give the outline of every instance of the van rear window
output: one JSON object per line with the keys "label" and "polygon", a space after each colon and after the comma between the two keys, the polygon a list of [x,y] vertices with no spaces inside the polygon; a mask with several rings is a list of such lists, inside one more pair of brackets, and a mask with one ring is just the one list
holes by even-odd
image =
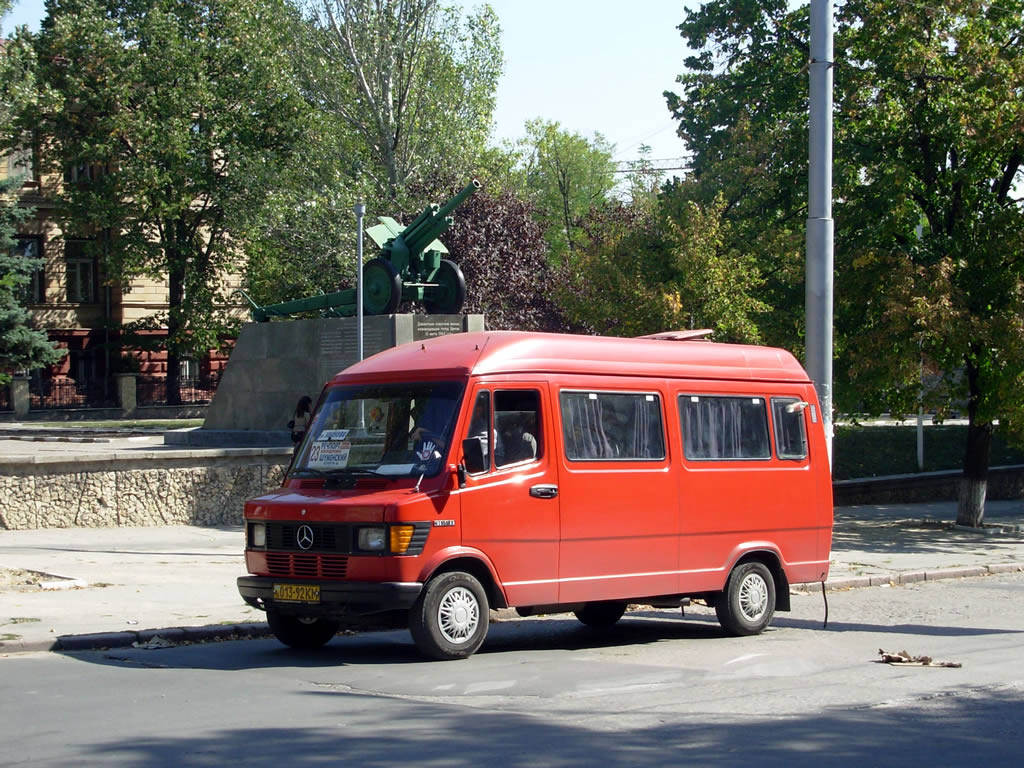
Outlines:
{"label": "van rear window", "polygon": [[574,461],[601,460],[663,460],[666,455],[660,398],[657,394],[562,391],[560,395],[561,414],[566,457]]}
{"label": "van rear window", "polygon": [[772,415],[775,435],[776,453],[779,459],[801,460],[807,457],[807,437],[805,428],[803,410],[808,404],[795,398],[772,398]]}
{"label": "van rear window", "polygon": [[732,397],[680,395],[679,405],[685,457],[692,460],[722,460],[767,459],[771,458],[765,400],[760,397]]}

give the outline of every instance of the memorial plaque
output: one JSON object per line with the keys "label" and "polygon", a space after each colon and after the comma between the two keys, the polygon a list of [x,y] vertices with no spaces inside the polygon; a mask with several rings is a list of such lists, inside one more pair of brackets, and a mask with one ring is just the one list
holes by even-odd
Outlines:
{"label": "memorial plaque", "polygon": [[463,332],[463,315],[413,315],[413,340],[418,341]]}

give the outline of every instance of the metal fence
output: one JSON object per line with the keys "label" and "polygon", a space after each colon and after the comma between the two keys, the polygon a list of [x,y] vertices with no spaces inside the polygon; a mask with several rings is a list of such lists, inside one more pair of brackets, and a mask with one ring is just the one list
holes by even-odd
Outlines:
{"label": "metal fence", "polygon": [[10,384],[6,385],[0,386],[0,411],[6,411],[13,410],[13,403],[10,391]]}
{"label": "metal fence", "polygon": [[[181,380],[179,387],[182,404],[207,403],[211,401],[217,388],[219,381],[219,375],[212,375],[191,379]],[[138,405],[155,405],[167,403],[167,383],[165,378],[149,377],[138,377],[136,395]]]}
{"label": "metal fence", "polygon": [[110,391],[103,380],[81,382],[71,379],[59,380],[34,380],[29,383],[30,405],[31,410],[40,410],[93,407],[117,407],[116,396],[111,386]]}

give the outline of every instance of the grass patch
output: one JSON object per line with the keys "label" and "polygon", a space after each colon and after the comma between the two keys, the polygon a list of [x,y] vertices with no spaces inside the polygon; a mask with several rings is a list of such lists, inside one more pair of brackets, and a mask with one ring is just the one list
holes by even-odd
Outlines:
{"label": "grass patch", "polygon": [[[917,473],[917,426],[912,424],[905,426],[860,426],[840,425],[836,427],[833,448],[833,478],[837,480],[888,475]],[[924,427],[924,472],[962,469],[967,429],[966,425],[933,425]],[[993,437],[990,465],[1024,464],[1024,448],[1009,446],[998,432]]]}

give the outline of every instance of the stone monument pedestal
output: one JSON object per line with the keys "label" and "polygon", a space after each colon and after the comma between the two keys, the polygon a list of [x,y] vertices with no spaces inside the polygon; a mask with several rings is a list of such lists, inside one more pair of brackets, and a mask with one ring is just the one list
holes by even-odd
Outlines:
{"label": "stone monument pedestal", "polygon": [[[327,379],[358,361],[355,317],[288,320],[244,324],[200,430],[166,433],[165,442],[183,444],[230,444],[269,445],[290,443],[287,425],[299,399],[306,394],[316,401]],[[401,344],[453,333],[484,330],[484,315],[430,315],[397,314],[364,317],[364,357]]]}

